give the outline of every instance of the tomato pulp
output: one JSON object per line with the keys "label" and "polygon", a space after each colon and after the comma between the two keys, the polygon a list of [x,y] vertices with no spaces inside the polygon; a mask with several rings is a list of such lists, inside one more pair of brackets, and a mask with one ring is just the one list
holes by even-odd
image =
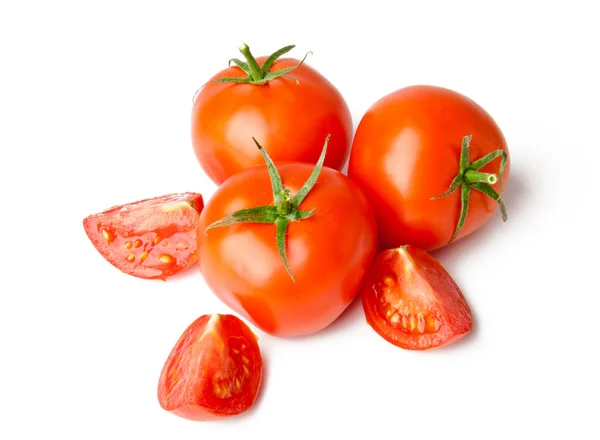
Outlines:
{"label": "tomato pulp", "polygon": [[187,328],[172,350],[161,372],[158,388],[158,399],[162,408],[184,418],[201,421],[217,419],[242,413],[251,407],[257,398],[262,378],[262,359],[256,337],[245,323],[233,315],[224,315],[214,314],[201,316]]}
{"label": "tomato pulp", "polygon": [[411,245],[381,252],[375,259],[363,285],[361,297],[367,321],[376,332],[390,343],[405,349],[416,350],[423,350],[454,342],[469,332],[472,326],[471,311],[462,293],[454,281],[437,260],[424,251]]}
{"label": "tomato pulp", "polygon": [[114,207],[97,214],[86,217],[83,222],[85,231],[94,246],[107,261],[123,272],[141,278],[166,278],[188,268],[196,262],[196,229],[200,212],[203,208],[203,200],[201,195],[196,193],[180,193],[153,198]]}

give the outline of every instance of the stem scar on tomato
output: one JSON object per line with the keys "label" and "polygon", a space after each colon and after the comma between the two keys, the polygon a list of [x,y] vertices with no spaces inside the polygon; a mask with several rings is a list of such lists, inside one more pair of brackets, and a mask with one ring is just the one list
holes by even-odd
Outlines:
{"label": "stem scar on tomato", "polygon": [[252,137],[266,163],[273,192],[274,204],[239,210],[213,223],[206,228],[205,232],[212,228],[228,226],[239,223],[253,223],[274,224],[276,228],[276,241],[279,252],[287,271],[293,282],[295,282],[288,263],[286,248],[286,237],[289,221],[299,221],[309,218],[315,213],[315,209],[304,211],[299,209],[301,204],[315,185],[323,165],[325,158],[330,135],[328,134],[318,161],[311,174],[299,191],[292,197],[290,190],[284,188],[280,175],[273,161],[256,139]]}
{"label": "stem scar on tomato", "polygon": [[306,59],[313,52],[308,51],[298,65],[271,72],[270,70],[274,62],[279,58],[293,49],[296,45],[288,45],[278,50],[269,56],[262,65],[259,65],[256,59],[252,54],[247,44],[243,44],[239,49],[246,61],[235,58],[229,59],[229,67],[233,62],[248,76],[244,77],[227,77],[215,79],[214,82],[240,83],[258,85],[264,85],[273,80],[280,77],[293,79],[298,84],[300,83],[296,78],[290,77],[288,74],[303,64]]}
{"label": "stem scar on tomato", "polygon": [[[430,198],[433,200],[445,197],[451,194],[459,187],[461,188],[461,209],[459,219],[457,223],[455,231],[448,243],[453,242],[459,234],[466,220],[469,207],[469,201],[471,189],[474,189],[495,200],[499,205],[503,221],[507,221],[507,216],[506,209],[501,197],[503,190],[503,175],[508,155],[505,151],[500,149],[492,152],[475,161],[470,162],[469,158],[470,146],[472,135],[467,135],[462,138],[460,159],[459,160],[459,172],[452,181],[450,187],[444,194]],[[480,169],[498,157],[501,157],[499,175],[481,172]],[[499,181],[500,183],[500,194],[495,191],[491,186]]]}

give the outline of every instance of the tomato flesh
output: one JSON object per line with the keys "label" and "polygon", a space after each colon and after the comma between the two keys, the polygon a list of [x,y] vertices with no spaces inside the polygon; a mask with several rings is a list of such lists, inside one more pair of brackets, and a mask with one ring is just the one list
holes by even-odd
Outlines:
{"label": "tomato flesh", "polygon": [[106,260],[123,272],[137,277],[150,279],[155,278],[164,279],[193,265],[196,260],[196,227],[203,204],[202,195],[195,193],[180,193],[153,198],[114,207],[97,214],[86,217],[83,222],[84,228],[93,245]]}
{"label": "tomato flesh", "polygon": [[466,334],[472,328],[471,311],[459,288],[439,262],[423,250],[411,245],[407,245],[399,248],[385,251],[377,256],[368,275],[362,291],[362,301],[367,320],[373,329],[389,342],[402,348],[413,350],[423,350],[447,344],[455,341]]}
{"label": "tomato flesh", "polygon": [[246,324],[234,315],[202,315],[188,327],[172,350],[161,372],[158,388],[158,399],[162,408],[186,419],[201,421],[217,419],[242,413],[252,406],[258,394],[262,377],[262,359],[256,337]]}

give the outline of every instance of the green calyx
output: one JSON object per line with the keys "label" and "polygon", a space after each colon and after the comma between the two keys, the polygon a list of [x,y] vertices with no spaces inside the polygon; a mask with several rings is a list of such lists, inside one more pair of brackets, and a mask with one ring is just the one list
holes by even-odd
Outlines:
{"label": "green calyx", "polygon": [[285,267],[293,282],[295,282],[288,263],[286,249],[286,236],[289,223],[293,221],[299,221],[309,218],[315,213],[315,209],[308,211],[300,210],[300,206],[315,184],[322,168],[325,158],[330,135],[327,135],[322,152],[316,165],[308,179],[296,194],[292,196],[291,191],[284,188],[281,178],[278,171],[269,155],[254,138],[253,139],[266,163],[271,182],[274,204],[239,210],[209,225],[206,230],[218,227],[224,227],[239,223],[253,223],[274,224],[276,231],[276,243]]}
{"label": "green calyx", "polygon": [[[448,196],[460,187],[461,191],[461,209],[459,219],[457,223],[455,231],[449,242],[453,242],[459,234],[466,220],[469,206],[470,193],[473,188],[496,201],[499,206],[503,221],[507,221],[507,215],[505,207],[501,197],[503,176],[504,170],[508,156],[506,152],[500,149],[492,152],[473,162],[469,162],[470,141],[473,136],[469,135],[463,137],[461,145],[460,164],[459,172],[453,180],[449,188],[444,194],[430,198],[433,200]],[[499,175],[481,172],[480,169],[498,157],[501,157]],[[500,181],[500,195],[490,186]]]}
{"label": "green calyx", "polygon": [[237,83],[260,85],[264,85],[273,80],[280,77],[292,79],[299,83],[297,79],[289,76],[288,74],[303,64],[305,60],[310,52],[306,54],[299,64],[290,67],[275,71],[271,71],[271,67],[276,60],[293,49],[295,45],[286,46],[280,49],[269,56],[261,66],[252,54],[248,45],[243,44],[239,49],[246,61],[234,58],[229,61],[229,66],[233,63],[239,67],[248,76],[244,77],[227,77],[215,79],[214,82]]}

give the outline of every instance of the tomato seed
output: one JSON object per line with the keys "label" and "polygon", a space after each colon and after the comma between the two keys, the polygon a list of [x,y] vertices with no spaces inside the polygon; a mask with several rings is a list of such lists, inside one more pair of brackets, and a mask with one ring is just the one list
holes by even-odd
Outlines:
{"label": "tomato seed", "polygon": [[213,385],[213,391],[216,397],[222,399],[228,396],[228,392],[225,386],[221,383],[214,382]]}
{"label": "tomato seed", "polygon": [[138,239],[133,243],[134,248],[138,248],[142,245],[142,241]]}
{"label": "tomato seed", "polygon": [[236,376],[233,389],[234,393],[240,393],[242,389],[242,382],[239,377]]}
{"label": "tomato seed", "polygon": [[133,262],[135,258],[134,254],[130,254],[127,256],[127,260],[130,262]]}
{"label": "tomato seed", "polygon": [[158,256],[158,259],[164,264],[172,264],[174,260],[172,256],[167,254],[162,254]]}
{"label": "tomato seed", "polygon": [[111,243],[114,239],[114,238],[108,229],[104,228],[102,228],[101,231],[101,233],[105,240],[109,243]]}
{"label": "tomato seed", "polygon": [[423,314],[419,313],[417,318],[418,320],[418,332],[420,333],[425,333],[426,321],[424,317]]}
{"label": "tomato seed", "polygon": [[146,251],[144,251],[140,256],[140,263],[142,263],[148,256],[148,252]]}
{"label": "tomato seed", "polygon": [[131,249],[132,245],[132,242],[130,241],[128,241],[124,243],[124,247],[127,249]]}
{"label": "tomato seed", "polygon": [[431,317],[427,319],[427,330],[431,332],[436,332],[439,330],[443,323],[439,320],[433,317]]}
{"label": "tomato seed", "polygon": [[160,243],[162,239],[161,237],[157,235],[155,239],[154,240],[154,244],[158,244]]}

